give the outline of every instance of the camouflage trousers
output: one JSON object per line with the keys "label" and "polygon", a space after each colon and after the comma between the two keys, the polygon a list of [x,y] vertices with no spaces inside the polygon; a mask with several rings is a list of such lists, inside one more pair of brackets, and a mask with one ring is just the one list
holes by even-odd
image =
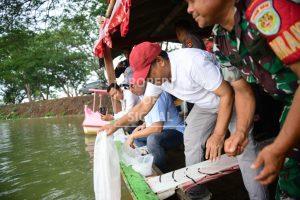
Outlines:
{"label": "camouflage trousers", "polygon": [[287,158],[281,171],[280,170],[279,178],[276,191],[276,200],[285,200],[300,199],[300,163],[296,160],[291,158]]}
{"label": "camouflage trousers", "polygon": [[[276,200],[291,200],[295,199],[296,200],[300,199],[300,161],[297,160],[292,158],[286,158],[284,165],[279,174],[279,177],[276,192]],[[286,106],[283,111],[280,120],[281,126],[282,126],[285,119],[289,110],[290,106]],[[299,150],[298,153],[300,153]]]}

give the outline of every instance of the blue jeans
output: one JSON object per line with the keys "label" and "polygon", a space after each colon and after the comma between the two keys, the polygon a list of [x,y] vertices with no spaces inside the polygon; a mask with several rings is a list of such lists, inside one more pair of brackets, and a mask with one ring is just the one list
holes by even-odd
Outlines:
{"label": "blue jeans", "polygon": [[174,148],[182,144],[183,144],[183,133],[180,132],[174,129],[165,129],[160,133],[154,133],[150,135],[146,138],[141,138],[135,139],[134,143],[138,146],[138,147],[147,145],[147,148],[150,153],[154,156],[154,163],[162,172],[166,172],[167,171],[166,160],[166,156],[165,151]]}

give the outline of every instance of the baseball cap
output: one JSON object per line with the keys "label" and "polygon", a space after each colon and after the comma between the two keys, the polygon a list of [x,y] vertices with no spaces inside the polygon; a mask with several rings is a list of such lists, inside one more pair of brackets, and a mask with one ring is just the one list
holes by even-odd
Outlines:
{"label": "baseball cap", "polygon": [[148,74],[152,63],[156,57],[160,54],[162,50],[159,44],[157,43],[146,42],[142,42],[134,47],[131,52],[129,58],[130,66],[133,72],[133,77],[132,75],[131,83],[137,83],[141,81],[144,82]]}

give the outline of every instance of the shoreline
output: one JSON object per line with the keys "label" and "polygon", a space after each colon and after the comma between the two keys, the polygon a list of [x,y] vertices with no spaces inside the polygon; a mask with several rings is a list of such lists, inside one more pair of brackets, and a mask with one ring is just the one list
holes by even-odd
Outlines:
{"label": "shoreline", "polygon": [[[91,109],[93,105],[93,95],[86,95],[88,96],[69,97],[58,99],[49,100],[45,100],[34,102],[27,103],[6,105],[0,106],[0,120],[9,120],[24,119],[37,118],[58,117],[74,115],[84,115],[84,105],[88,105]],[[102,101],[104,106],[111,108],[110,98],[104,96]],[[99,102],[99,98],[96,98],[96,107],[98,107]]]}

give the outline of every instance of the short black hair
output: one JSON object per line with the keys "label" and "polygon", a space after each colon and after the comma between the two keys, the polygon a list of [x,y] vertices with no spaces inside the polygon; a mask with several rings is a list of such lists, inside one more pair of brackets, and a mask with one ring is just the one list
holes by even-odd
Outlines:
{"label": "short black hair", "polygon": [[115,73],[116,78],[119,78],[124,72],[129,65],[129,64],[128,60],[122,60],[124,61],[120,61],[114,71]]}
{"label": "short black hair", "polygon": [[120,90],[120,86],[116,83],[112,83],[108,86],[107,90],[108,94],[110,92],[112,88],[119,90]]}
{"label": "short black hair", "polygon": [[160,56],[164,59],[166,60],[170,60],[169,59],[168,55],[166,51],[162,50],[159,55]]}
{"label": "short black hair", "polygon": [[[162,50],[159,55],[160,56],[165,60],[169,60],[169,59],[168,55],[166,51]],[[157,59],[154,59],[151,64],[151,66],[155,64],[156,60]]]}

